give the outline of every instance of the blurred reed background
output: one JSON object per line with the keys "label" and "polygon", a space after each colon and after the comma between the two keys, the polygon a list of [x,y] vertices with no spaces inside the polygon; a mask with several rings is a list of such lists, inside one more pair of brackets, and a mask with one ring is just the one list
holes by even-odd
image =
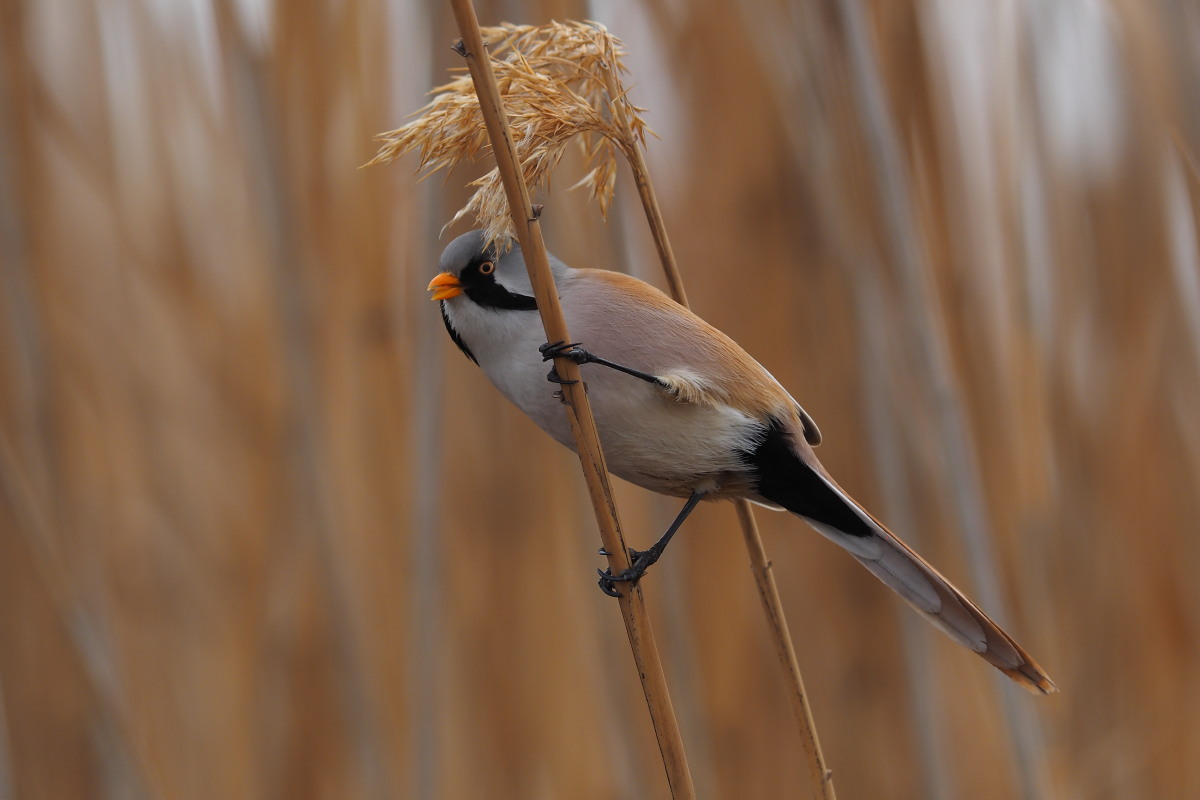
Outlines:
{"label": "blurred reed background", "polygon": [[[405,163],[362,171],[377,132],[397,127],[458,60],[448,6],[419,0],[267,3],[254,0],[5,0],[0,14],[0,798],[663,798],[668,794],[616,607],[594,587],[597,539],[575,461],[505,403],[449,341],[423,289],[445,240],[437,237],[474,173],[417,183]],[[483,24],[589,18],[604,21],[631,50],[633,95],[660,136],[648,154],[694,308],[757,355],[821,423],[823,460],[840,481],[1012,630],[1063,690],[1046,699],[1008,694],[997,674],[919,621],[857,564],[789,516],[760,513],[828,759],[842,798],[1179,798],[1200,796],[1200,538],[1200,285],[1196,201],[1200,194],[1200,8],[1171,0],[596,2],[480,2]],[[797,797],[805,782],[795,733],[730,506],[705,506],[646,585],[701,797]],[[659,276],[635,197],[625,185],[607,225],[568,187],[580,174],[567,164],[546,201],[548,245],[568,261]],[[618,497],[631,545],[650,543],[679,505],[621,484]]]}

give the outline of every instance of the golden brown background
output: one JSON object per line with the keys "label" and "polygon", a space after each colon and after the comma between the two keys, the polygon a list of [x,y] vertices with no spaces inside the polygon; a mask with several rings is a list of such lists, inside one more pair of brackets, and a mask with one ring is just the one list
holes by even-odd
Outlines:
{"label": "golden brown background", "polygon": [[[448,7],[421,1],[4,0],[0,19],[0,798],[664,798],[668,794],[616,607],[594,587],[597,539],[575,460],[509,407],[452,345],[424,291],[469,172],[417,183],[410,163],[366,169],[375,133],[398,126],[456,61]],[[756,354],[817,418],[827,439],[819,454],[839,480],[1004,622],[1059,682],[1060,696],[1030,698],[921,622],[851,559],[787,515],[760,513],[838,795],[845,798],[1200,798],[1200,490],[1200,280],[1196,203],[1200,198],[1200,11],[1194,3],[1141,0],[884,0],[509,2],[480,4],[482,22],[600,18],[631,48],[633,95],[658,133],[649,157],[694,308]],[[703,798],[802,797],[805,770],[731,508],[706,505],[645,583],[698,788]],[[567,164],[545,201],[549,247],[575,264],[624,266],[654,281],[658,267],[628,185],[607,225],[569,187],[579,175]],[[630,544],[646,545],[679,505],[621,484],[618,495]]]}

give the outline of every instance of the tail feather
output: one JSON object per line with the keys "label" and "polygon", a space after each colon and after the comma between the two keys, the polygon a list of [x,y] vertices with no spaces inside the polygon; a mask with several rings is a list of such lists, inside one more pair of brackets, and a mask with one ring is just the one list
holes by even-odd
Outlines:
{"label": "tail feather", "polygon": [[891,532],[841,489],[830,477],[815,470],[821,482],[843,506],[853,512],[873,535],[865,538],[858,529],[850,534],[810,516],[802,515],[819,532],[844,548],[869,570],[953,639],[977,654],[1031,692],[1046,694],[1056,692],[1057,688],[1047,674],[1017,642],[932,566]]}
{"label": "tail feather", "polygon": [[1028,653],[973,602],[848,495],[832,479],[809,452],[807,458],[797,457],[792,440],[776,426],[748,460],[757,468],[759,496],[771,503],[781,506],[805,519],[820,533],[839,545],[940,629],[1030,691],[1045,694],[1057,691],[1054,683]]}

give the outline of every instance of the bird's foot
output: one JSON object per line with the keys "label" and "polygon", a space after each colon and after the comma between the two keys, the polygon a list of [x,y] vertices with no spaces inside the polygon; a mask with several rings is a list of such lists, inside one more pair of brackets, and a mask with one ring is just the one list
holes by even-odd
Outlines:
{"label": "bird's foot", "polygon": [[[612,574],[610,569],[601,570],[596,569],[599,576],[598,585],[602,592],[612,597],[620,597],[621,593],[616,590],[615,583],[620,582],[628,582],[632,585],[636,585],[647,569],[655,563],[659,558],[661,551],[652,547],[644,551],[639,551],[631,548],[629,552],[631,563],[630,567],[616,575]],[[606,551],[602,548],[602,554],[608,555]]]}
{"label": "bird's foot", "polygon": [[592,362],[596,359],[592,354],[580,347],[580,343],[569,343],[561,341],[553,343],[548,342],[538,347],[544,361],[560,357],[568,358],[579,365]]}
{"label": "bird's foot", "polygon": [[[561,341],[554,343],[545,343],[538,348],[543,357],[543,362],[560,357],[565,357],[579,365],[594,361],[596,357],[579,347],[579,343],[568,343]],[[578,384],[577,380],[564,379],[558,373],[556,367],[552,366],[546,377],[547,381],[561,385]]]}

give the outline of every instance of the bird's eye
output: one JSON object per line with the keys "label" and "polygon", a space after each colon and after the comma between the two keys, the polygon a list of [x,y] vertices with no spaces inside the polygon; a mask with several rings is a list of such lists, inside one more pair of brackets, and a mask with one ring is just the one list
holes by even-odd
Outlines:
{"label": "bird's eye", "polygon": [[480,274],[484,275],[488,275],[493,273],[495,269],[494,261],[490,261],[485,261],[480,264],[479,269]]}

